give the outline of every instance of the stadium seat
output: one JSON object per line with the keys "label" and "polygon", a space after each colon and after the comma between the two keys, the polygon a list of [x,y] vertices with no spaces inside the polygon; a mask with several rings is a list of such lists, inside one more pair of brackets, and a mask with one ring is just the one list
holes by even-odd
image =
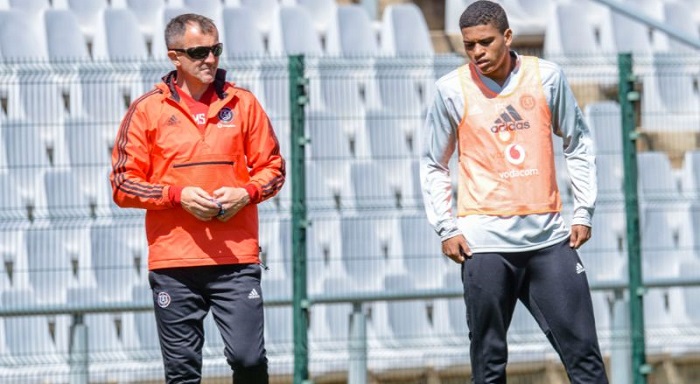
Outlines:
{"label": "stadium seat", "polygon": [[381,103],[374,65],[374,60],[368,57],[346,57],[340,58],[328,58],[318,62],[318,70],[320,93],[320,103],[316,103],[331,112],[339,114],[342,122],[351,123],[364,117],[368,111],[381,109]]}
{"label": "stadium seat", "polygon": [[258,29],[263,35],[268,41],[271,30],[275,27],[278,11],[279,13],[280,5],[277,0],[240,0],[240,5],[251,9],[255,15],[254,21]]}
{"label": "stadium seat", "polygon": [[112,0],[112,8],[129,8],[136,17],[137,18],[140,30],[146,40],[147,44],[151,45],[155,39],[163,39],[163,30],[158,30],[154,27],[159,24],[152,22],[160,17],[166,4],[166,0]]}
{"label": "stadium seat", "polygon": [[324,43],[329,30],[332,24],[336,22],[336,14],[338,6],[335,0],[296,0],[296,3],[300,6],[308,10],[312,17],[314,27],[317,33],[321,38]]}
{"label": "stadium seat", "polygon": [[[400,186],[390,184],[388,177],[390,173],[397,174],[395,170],[385,169],[375,162],[365,161],[355,161],[350,166],[351,187],[354,194],[354,206],[360,210],[391,209],[402,207],[402,199],[404,195]],[[400,177],[404,177],[408,175],[399,173]]]}
{"label": "stadium seat", "polygon": [[378,37],[374,30],[372,23],[365,9],[359,5],[347,4],[349,5],[338,5],[336,15],[337,23],[330,25],[326,39],[326,50],[329,55],[339,55],[348,58],[352,57],[359,58],[375,57],[379,52]]}
{"label": "stadium seat", "polygon": [[332,293],[326,292],[323,283],[326,277],[337,278],[348,278],[347,273],[344,269],[342,251],[343,253],[342,242],[338,240],[341,233],[341,215],[337,212],[318,210],[310,210],[308,217],[311,224],[307,229],[307,288],[310,295]]}
{"label": "stadium seat", "polygon": [[427,354],[426,360],[437,369],[447,369],[451,367],[463,365],[469,363],[469,345],[466,307],[463,295],[463,287],[460,267],[454,263],[453,268],[448,267],[440,278],[441,288],[459,293],[458,297],[443,298],[433,299],[432,319],[436,337],[438,337],[443,350]]}
{"label": "stadium seat", "polygon": [[388,160],[406,160],[413,157],[416,140],[421,124],[408,119],[402,119],[394,115],[374,110],[370,110],[365,117],[365,125],[367,132],[367,140],[370,146],[371,156],[376,160],[380,162]]}
{"label": "stadium seat", "polygon": [[223,9],[223,25],[219,27],[221,36],[224,36],[224,48],[225,56],[231,58],[259,58],[265,55],[266,51],[264,37],[261,31],[256,28],[254,11],[250,8],[246,7],[227,7]]}
{"label": "stadium seat", "polygon": [[411,57],[420,56],[432,56],[434,51],[426,21],[419,7],[415,4],[407,3],[405,4],[392,4],[387,6],[384,10],[382,18],[381,41],[381,50],[383,54],[400,57],[405,56]]}
{"label": "stadium seat", "polygon": [[544,57],[554,61],[566,68],[573,74],[572,78],[589,75],[593,69],[598,77],[607,73],[613,76],[616,72],[616,60],[611,47],[607,47],[606,40],[601,40],[601,35],[596,35],[596,29],[590,19],[580,17],[587,14],[586,5],[580,2],[570,2],[565,3],[556,3],[553,13],[553,21],[546,24],[543,49]]}
{"label": "stadium seat", "polygon": [[[671,341],[668,335],[676,335],[681,334],[690,324],[686,315],[685,305],[683,293],[688,288],[682,288],[677,287],[666,289],[650,289],[644,296],[644,317],[645,337],[647,340],[647,349],[654,354],[679,354],[683,352],[687,352],[686,340],[678,339]],[[697,344],[691,342],[689,346],[697,351]]]}
{"label": "stadium seat", "polygon": [[401,58],[402,59],[381,57],[377,58],[374,65],[381,103],[381,108],[386,111],[394,113],[399,117],[417,120],[423,120],[428,107],[433,101],[435,90],[434,57],[430,56],[423,57]]}
{"label": "stadium seat", "polygon": [[138,66],[134,65],[122,66],[102,62],[82,65],[78,70],[80,93],[80,104],[81,112],[77,117],[82,117],[90,119],[97,129],[104,130],[111,128],[115,135],[120,122],[124,116],[127,109],[131,102],[141,95],[142,89],[137,73]]}
{"label": "stadium seat", "polygon": [[10,221],[4,221],[5,225],[0,232],[0,255],[5,266],[0,276],[0,292],[14,289],[25,290],[30,289],[29,277],[27,272],[29,268],[28,266],[27,249],[25,234],[28,225]]}
{"label": "stadium seat", "polygon": [[[373,336],[368,347],[369,351],[368,367],[374,370],[381,371],[388,369],[404,368],[422,366],[425,356],[429,354],[434,350],[441,350],[440,341],[436,335],[428,313],[429,301],[421,300],[394,300],[390,301],[377,301],[372,304],[372,317],[369,327],[368,334]],[[399,273],[386,274],[382,280],[381,290],[386,293],[405,294],[416,290],[410,277]],[[406,317],[407,312],[412,315]],[[387,359],[390,355],[391,361]]]}
{"label": "stadium seat", "polygon": [[262,92],[256,95],[267,113],[273,121],[287,120],[286,126],[290,126],[288,121],[290,114],[288,63],[286,59],[279,56],[260,61],[260,78],[262,82]]}
{"label": "stadium seat", "polygon": [[146,60],[149,56],[145,40],[140,30],[137,18],[129,8],[108,8],[97,15],[98,19],[95,30],[95,36],[93,42],[93,59],[97,61],[125,62],[133,62],[139,60]]}
{"label": "stadium seat", "polygon": [[601,203],[604,202],[621,204],[624,200],[624,173],[622,159],[616,159],[617,155],[612,156],[599,155],[596,160],[599,199]]}
{"label": "stadium seat", "polygon": [[97,26],[99,22],[101,12],[109,8],[109,4],[108,0],[53,0],[53,7],[57,9],[68,9],[75,13],[79,22],[82,31],[88,41],[92,41],[96,33]]}
{"label": "stadium seat", "polygon": [[90,233],[92,264],[92,270],[101,301],[118,301],[127,302],[131,300],[131,288],[141,281],[145,280],[147,273],[146,267],[147,261],[147,245],[145,237],[145,232],[141,225],[128,227],[117,222],[110,222],[91,226]]}
{"label": "stadium seat", "polygon": [[65,139],[69,160],[68,164],[77,177],[83,191],[96,202],[106,204],[106,198],[97,195],[105,192],[105,183],[96,184],[95,180],[104,180],[107,176],[106,169],[111,168],[111,154],[115,139],[111,129],[107,131],[94,126],[92,122],[84,118],[77,118],[66,121],[64,127]]}
{"label": "stadium seat", "polygon": [[74,223],[84,223],[106,215],[105,211],[109,211],[105,200],[105,204],[98,204],[98,202],[89,198],[84,192],[77,177],[70,169],[64,168],[53,168],[45,170],[43,174],[44,180],[43,184],[46,189],[47,210],[49,220],[53,223],[58,223],[70,221]]}
{"label": "stadium seat", "polygon": [[340,125],[341,122],[338,116],[328,113],[320,112],[308,112],[306,118],[307,127],[310,143],[308,151],[309,158],[315,161],[332,160],[347,160],[354,157],[352,144],[357,134],[354,132],[345,132]]}
{"label": "stadium seat", "polygon": [[[671,217],[678,216],[679,212],[670,211],[661,206],[646,206],[641,217],[640,225],[641,249],[644,278],[670,278],[678,276],[681,263],[692,259],[692,254],[679,248],[679,234],[676,225],[671,221]],[[690,223],[684,222],[684,226]]]}
{"label": "stadium seat", "polygon": [[274,277],[285,278],[291,278],[293,265],[292,267],[293,258],[291,240],[291,226],[290,219],[274,212],[273,214],[261,214],[259,221],[259,245],[261,249],[261,258],[264,264],[267,268],[265,276],[271,275]]}
{"label": "stadium seat", "polygon": [[593,217],[592,228],[592,237],[579,251],[581,260],[585,268],[588,279],[592,284],[599,282],[622,281],[627,280],[627,253],[625,217],[624,212],[608,209],[599,209]]}
{"label": "stadium seat", "polygon": [[[664,7],[663,5],[664,1],[654,0],[623,0],[623,3],[628,6],[659,22],[664,22]],[[668,39],[664,32],[654,30],[652,31],[647,30],[645,35],[649,36],[652,47],[652,52],[666,51],[668,47]],[[637,31],[629,31],[628,33]]]}
{"label": "stadium seat", "polygon": [[[407,117],[422,119],[426,110],[434,95],[434,86],[435,76],[433,68],[434,52],[425,20],[416,4],[395,4],[387,7],[383,13],[380,51],[382,55],[375,64],[376,74],[382,106],[391,111],[395,111]],[[396,58],[403,58],[403,61],[397,61]]]}
{"label": "stadium seat", "polygon": [[631,52],[637,55],[650,55],[655,49],[649,27],[627,16],[617,12],[611,11],[609,16],[610,20],[611,33],[615,46],[616,52]]}
{"label": "stadium seat", "polygon": [[35,217],[42,216],[41,208],[45,207],[46,203],[43,186],[43,171],[51,166],[46,146],[41,142],[36,127],[23,121],[10,120],[3,122],[2,129],[3,139],[5,146],[6,163],[8,170],[25,205],[33,207]]}
{"label": "stadium seat", "polygon": [[[150,311],[146,312],[127,312],[122,315],[123,329],[123,333],[128,336],[123,338],[124,347],[126,352],[132,360],[144,362],[153,361],[160,361],[162,357],[160,347],[157,331],[157,326],[153,312]],[[153,294],[147,282],[143,281],[141,283],[134,286],[131,291],[132,297],[132,302],[136,304],[150,306],[154,305],[153,300]],[[156,378],[162,379],[162,368],[159,373],[160,377],[156,376]]]}
{"label": "stadium seat", "polygon": [[700,102],[700,93],[694,84],[695,68],[687,63],[687,58],[667,53],[657,53],[652,54],[652,68],[651,73],[645,73],[642,77],[641,125],[643,130],[670,132],[681,132],[686,131],[697,132],[700,128],[700,112],[697,107]]}
{"label": "stadium seat", "polygon": [[35,31],[35,26],[30,19],[25,18],[21,11],[0,11],[0,20],[4,20],[0,25],[0,56],[10,63],[23,64],[2,74],[2,84],[0,90],[7,98],[7,117],[13,119],[28,119],[46,126],[48,132],[54,124],[62,122],[67,112],[63,100],[63,92],[59,75],[49,72],[44,64],[49,58],[45,42],[46,38],[43,31],[43,20],[41,24],[41,35]]}
{"label": "stadium seat", "polygon": [[697,201],[700,196],[700,151],[696,150],[685,152],[683,162],[681,182],[681,190],[683,195]]}
{"label": "stadium seat", "polygon": [[[5,367],[26,368],[17,372],[19,377],[27,375],[26,382],[58,382],[68,375],[68,345],[70,316],[21,316],[3,318],[0,323],[4,328],[6,354],[0,358],[0,364]],[[1,293],[3,308],[25,308],[29,305],[36,305],[38,299],[32,290],[12,290]]]}
{"label": "stadium seat", "polygon": [[90,61],[90,56],[85,38],[82,33],[79,26],[77,16],[69,10],[63,9],[49,9],[44,14],[48,53],[49,60],[56,63],[67,63],[75,61]]}
{"label": "stadium seat", "polygon": [[[683,289],[683,295],[685,303],[684,307],[686,308],[687,314],[692,322],[696,324],[700,323],[700,287],[688,287]],[[696,258],[695,260],[682,263],[680,270],[680,276],[686,278],[700,278],[700,261]]]}
{"label": "stadium seat", "polygon": [[[348,340],[352,323],[351,318],[353,314],[353,303],[335,303],[331,304],[316,304],[310,314],[309,342],[311,353],[311,361],[310,370],[316,374],[321,374],[346,371],[348,367],[348,362],[350,358],[349,351],[350,344]],[[354,286],[351,280],[343,276],[327,276],[322,279],[321,288],[321,293],[327,295],[345,295],[352,294]]]}
{"label": "stadium seat", "polygon": [[28,266],[28,274],[32,289],[38,303],[63,304],[67,302],[67,293],[70,288],[86,287],[94,284],[91,271],[91,254],[89,232],[85,227],[76,226],[70,227],[54,227],[36,228],[26,231]]}
{"label": "stadium seat", "polygon": [[28,203],[26,199],[22,196],[14,179],[9,172],[1,172],[0,177],[0,220],[9,221],[16,223],[27,222],[34,219],[34,208],[32,203]]}
{"label": "stadium seat", "polygon": [[602,101],[587,104],[584,110],[585,119],[590,129],[596,148],[596,165],[598,173],[598,186],[600,199],[608,201],[620,201],[623,196],[623,187],[624,183],[622,145],[622,121],[619,104],[612,101]]}
{"label": "stadium seat", "polygon": [[420,212],[416,214],[403,214],[399,218],[402,251],[400,255],[402,267],[413,280],[417,288],[440,288],[442,284],[442,277],[449,267],[453,267],[452,261],[442,255],[440,238],[428,222],[424,213]]}
{"label": "stadium seat", "polygon": [[346,159],[327,159],[310,161],[306,166],[306,196],[309,208],[313,210],[342,210],[354,207],[354,200],[352,191],[348,187],[350,184],[350,162]]}
{"label": "stadium seat", "polygon": [[585,119],[591,131],[596,147],[596,156],[615,156],[621,158],[623,144],[622,141],[622,120],[619,103],[612,101],[600,101],[587,104],[584,109]]}
{"label": "stadium seat", "polygon": [[346,272],[355,283],[358,290],[372,290],[381,289],[384,276],[389,269],[389,260],[397,259],[398,245],[398,230],[396,220],[384,217],[380,218],[364,214],[360,216],[343,216],[340,220],[342,255],[342,264]]}
{"label": "stadium seat", "polygon": [[294,55],[301,54],[318,57],[323,54],[323,50],[320,38],[313,26],[313,21],[309,12],[307,9],[299,6],[285,6],[280,8],[272,25],[269,40],[269,50],[272,55]]}
{"label": "stadium seat", "polygon": [[666,153],[655,151],[641,152],[637,154],[639,195],[641,205],[650,204],[658,204],[680,202],[679,184],[672,169],[670,161]]}
{"label": "stadium seat", "polygon": [[[269,306],[265,308],[265,334],[266,350],[273,355],[282,355],[291,354],[293,350],[293,319],[291,306],[284,305],[282,306]],[[288,278],[281,279],[263,278],[261,282],[263,294],[261,295],[266,299],[291,299],[292,285],[292,280]]]}
{"label": "stadium seat", "polygon": [[125,350],[123,342],[123,322],[121,313],[96,313],[83,315],[83,324],[87,327],[88,351],[90,362],[90,380],[105,382],[126,382],[138,380],[138,371],[140,367],[130,360]]}

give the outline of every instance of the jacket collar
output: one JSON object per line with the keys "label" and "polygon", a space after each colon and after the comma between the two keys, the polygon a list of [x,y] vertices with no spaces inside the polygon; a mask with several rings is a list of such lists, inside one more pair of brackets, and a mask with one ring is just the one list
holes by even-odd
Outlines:
{"label": "jacket collar", "polygon": [[[227,92],[225,91],[226,77],[226,70],[219,68],[216,73],[214,81],[214,85],[215,91],[219,99],[223,99],[227,96]],[[176,102],[180,102],[180,97],[175,87],[176,83],[177,76],[177,72],[178,71],[174,70],[162,77],[163,82],[167,87],[170,93],[170,97],[172,97]]]}

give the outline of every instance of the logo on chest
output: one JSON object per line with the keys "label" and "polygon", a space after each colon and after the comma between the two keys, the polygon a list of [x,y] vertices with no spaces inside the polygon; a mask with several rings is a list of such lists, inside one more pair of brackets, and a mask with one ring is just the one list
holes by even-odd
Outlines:
{"label": "logo on chest", "polygon": [[490,129],[492,133],[498,134],[498,133],[518,130],[529,129],[530,127],[530,122],[524,119],[512,105],[508,105],[494,122]]}
{"label": "logo on chest", "polygon": [[219,111],[218,116],[219,121],[217,124],[217,128],[234,128],[235,124],[233,122],[234,118],[234,114],[233,110],[227,107],[224,107]]}

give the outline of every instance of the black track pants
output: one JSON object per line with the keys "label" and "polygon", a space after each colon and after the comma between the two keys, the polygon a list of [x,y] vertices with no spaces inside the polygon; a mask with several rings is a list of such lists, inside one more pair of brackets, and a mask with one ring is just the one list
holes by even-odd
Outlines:
{"label": "black track pants", "polygon": [[202,349],[204,342],[203,320],[210,308],[225,345],[224,353],[237,383],[268,384],[267,362],[263,336],[264,319],[262,293],[260,287],[261,270],[258,264],[179,268],[157,270],[149,272],[149,281],[153,292],[155,313],[163,358],[167,383],[201,383]]}
{"label": "black track pants", "polygon": [[569,247],[568,239],[562,243],[539,250],[519,253],[476,253],[463,264],[462,271],[467,317],[471,340],[470,351],[474,384],[506,383],[507,348],[506,335],[517,300],[521,300],[535,318],[562,360],[571,383],[602,384],[608,383],[598,343],[590,292],[586,274],[576,251]]}

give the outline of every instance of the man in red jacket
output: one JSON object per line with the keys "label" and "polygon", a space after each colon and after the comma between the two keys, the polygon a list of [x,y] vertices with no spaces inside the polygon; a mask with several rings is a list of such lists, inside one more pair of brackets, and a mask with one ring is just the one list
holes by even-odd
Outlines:
{"label": "man in red jacket", "polygon": [[202,348],[204,341],[203,320],[210,308],[225,343],[225,354],[237,383],[268,383],[267,361],[263,337],[263,306],[260,286],[261,270],[259,257],[257,204],[275,195],[281,188],[285,179],[285,169],[278,142],[267,115],[251,92],[225,81],[225,71],[218,68],[218,58],[223,50],[216,27],[210,19],[196,14],[183,14],[168,22],[165,32],[168,55],[175,67],[155,88],[135,101],[125,115],[116,138],[112,156],[113,170],[111,176],[114,201],[120,206],[146,209],[145,224],[149,248],[149,280],[153,293],[155,313],[168,383],[199,383],[201,378]]}

